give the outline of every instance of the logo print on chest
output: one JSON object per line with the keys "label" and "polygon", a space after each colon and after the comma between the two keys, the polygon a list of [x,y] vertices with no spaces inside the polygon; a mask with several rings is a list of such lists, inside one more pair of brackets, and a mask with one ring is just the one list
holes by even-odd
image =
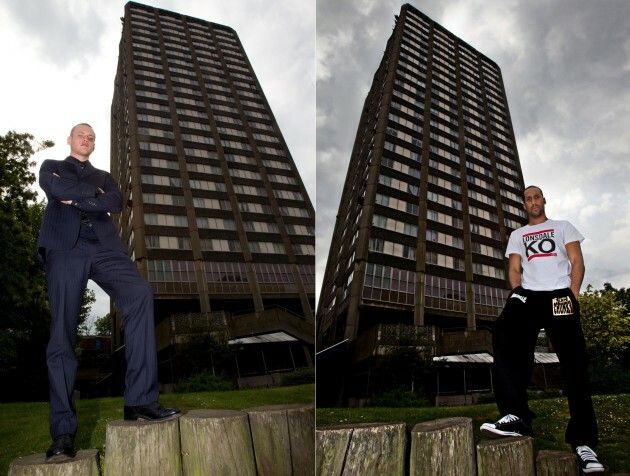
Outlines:
{"label": "logo print on chest", "polygon": [[557,256],[556,250],[555,233],[555,229],[549,229],[523,235],[523,243],[525,247],[528,262],[535,258],[544,257],[550,257]]}

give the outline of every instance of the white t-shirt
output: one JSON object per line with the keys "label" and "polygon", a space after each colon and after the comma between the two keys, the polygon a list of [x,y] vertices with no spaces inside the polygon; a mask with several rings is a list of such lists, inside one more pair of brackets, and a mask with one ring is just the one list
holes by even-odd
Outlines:
{"label": "white t-shirt", "polygon": [[551,290],[568,288],[571,282],[570,278],[571,266],[567,256],[565,244],[572,242],[581,242],[585,239],[570,222],[563,220],[553,220],[549,219],[543,223],[531,226],[527,225],[511,233],[506,250],[506,258],[511,254],[520,254],[523,271],[521,286],[526,289],[535,290]]}

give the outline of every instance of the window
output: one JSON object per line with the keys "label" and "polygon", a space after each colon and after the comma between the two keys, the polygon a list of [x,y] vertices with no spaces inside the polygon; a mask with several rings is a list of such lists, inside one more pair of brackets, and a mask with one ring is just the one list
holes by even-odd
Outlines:
{"label": "window", "polygon": [[463,271],[465,268],[465,264],[463,259],[445,255],[439,253],[433,252],[426,252],[426,263],[457,270]]}
{"label": "window", "polygon": [[186,237],[164,236],[146,235],[146,244],[147,248],[160,249],[168,249],[191,250],[191,243],[190,238]]}
{"label": "window", "polygon": [[417,226],[412,224],[375,214],[373,217],[373,226],[393,231],[407,235],[417,237]]}
{"label": "window", "polygon": [[415,272],[371,263],[367,263],[362,294],[363,299],[367,299],[397,303],[414,306],[415,300]]}
{"label": "window", "polygon": [[489,277],[500,279],[505,279],[505,273],[504,269],[484,264],[477,263],[473,263],[473,273]]}
{"label": "window", "polygon": [[393,242],[377,238],[370,238],[369,245],[370,252],[371,251],[382,253],[412,260],[416,260],[416,249],[415,247]]}
{"label": "window", "polygon": [[164,214],[144,213],[144,220],[146,225],[170,226],[179,227],[188,227],[187,217],[184,215],[172,215]]}
{"label": "window", "polygon": [[249,241],[249,250],[253,253],[264,253],[281,254],[285,254],[286,252],[282,243],[276,243],[268,241]]}

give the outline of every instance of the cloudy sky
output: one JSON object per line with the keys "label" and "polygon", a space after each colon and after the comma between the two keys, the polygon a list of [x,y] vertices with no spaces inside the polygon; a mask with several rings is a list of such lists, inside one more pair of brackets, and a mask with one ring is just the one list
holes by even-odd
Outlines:
{"label": "cloudy sky", "polygon": [[[630,287],[630,155],[630,2],[623,0],[422,0],[411,4],[497,63],[502,72],[525,182],[540,185],[547,198],[547,215],[551,218],[570,220],[586,238],[583,244],[586,266],[584,285],[590,283],[598,289],[607,281],[617,288]],[[361,109],[402,2],[388,0],[317,0],[317,271],[320,285]]]}
{"label": "cloudy sky", "polygon": [[[63,159],[69,153],[66,141],[71,126],[79,122],[87,122],[93,125],[97,136],[96,149],[91,159],[95,166],[109,170],[109,141],[110,112],[121,31],[120,17],[124,15],[125,0],[97,1],[73,0],[0,0],[0,56],[4,64],[0,82],[0,135],[11,131],[32,133],[38,140],[51,139],[58,145],[35,156],[38,166],[46,158]],[[313,202],[315,202],[315,5],[311,0],[273,0],[271,9],[268,0],[188,0],[184,2],[172,0],[153,0],[142,3],[233,27],[237,32],[269,102]],[[109,299],[95,285],[91,284],[97,293],[97,302],[92,310],[92,317],[99,317],[109,312]]]}
{"label": "cloudy sky", "polygon": [[[626,244],[630,231],[630,76],[630,2],[622,0],[424,0],[413,5],[499,64],[502,70],[526,183],[540,184],[547,196],[549,217],[571,220],[587,238],[583,245],[587,269],[585,281],[599,288],[607,280],[617,287],[630,287],[630,263]],[[323,271],[360,111],[402,2],[388,0],[248,0],[214,1],[209,0],[155,0],[145,3],[233,27],[237,31],[277,119],[317,211],[317,260],[319,280]],[[98,166],[109,169],[109,117],[125,1],[41,0],[36,1],[0,0],[0,53],[4,65],[0,83],[0,135],[10,130],[33,133],[38,139],[53,139],[58,146],[35,156],[38,164],[46,158],[64,158],[67,153],[66,137],[71,124],[90,121],[97,133],[97,148],[91,160]],[[92,315],[100,316],[108,312],[108,301],[100,291]]]}

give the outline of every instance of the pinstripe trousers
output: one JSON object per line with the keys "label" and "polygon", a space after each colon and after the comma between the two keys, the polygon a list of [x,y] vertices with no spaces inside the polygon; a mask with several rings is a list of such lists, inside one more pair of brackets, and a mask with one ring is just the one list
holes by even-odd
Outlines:
{"label": "pinstripe trousers", "polygon": [[107,293],[124,315],[124,337],[127,366],[125,381],[124,404],[128,406],[137,406],[156,401],[158,397],[157,378],[157,361],[154,330],[153,297],[151,287],[139,274],[134,264],[124,252],[110,250],[102,245],[91,228],[82,225],[81,234],[75,247],[69,250],[46,249],[45,267],[51,316],[50,339],[46,351],[49,380],[50,408],[50,432],[53,439],[64,433],[76,434],[78,426],[76,411],[72,397],[76,378],[77,362],[75,351],[77,328],[83,293],[90,278]]}

